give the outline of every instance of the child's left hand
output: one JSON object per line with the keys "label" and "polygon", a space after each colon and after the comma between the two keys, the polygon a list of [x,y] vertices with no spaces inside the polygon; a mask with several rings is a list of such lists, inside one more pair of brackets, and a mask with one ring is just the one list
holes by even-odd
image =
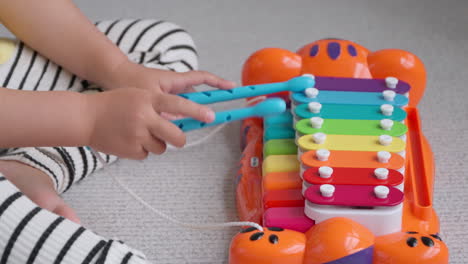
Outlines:
{"label": "child's left hand", "polygon": [[130,61],[126,61],[114,69],[111,78],[111,84],[104,88],[111,89],[118,87],[133,87],[146,89],[152,92],[162,92],[176,94],[194,91],[192,87],[203,84],[222,89],[230,89],[235,87],[235,83],[224,79],[206,71],[192,71],[180,73],[167,70],[148,68]]}
{"label": "child's left hand", "polygon": [[[192,87],[203,84],[222,89],[230,89],[235,87],[236,83],[224,79],[206,71],[191,71],[182,73],[165,70],[150,68],[129,61],[125,61],[113,70],[110,77],[103,85],[105,89],[110,90],[117,88],[133,87],[150,91],[152,95],[159,95],[160,93],[175,94],[191,92],[195,91]],[[178,113],[160,113],[168,119],[174,119],[183,117]],[[206,119],[200,121],[208,122],[212,122],[214,118],[214,113],[210,113]],[[174,100],[174,102],[164,102],[167,104],[180,104],[182,100]],[[173,96],[167,96],[166,100],[172,100]]]}

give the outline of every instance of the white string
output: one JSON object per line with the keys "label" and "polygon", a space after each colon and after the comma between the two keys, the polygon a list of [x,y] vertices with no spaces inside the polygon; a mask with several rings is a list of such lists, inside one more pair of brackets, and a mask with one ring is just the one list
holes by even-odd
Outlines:
{"label": "white string", "polygon": [[[227,123],[224,123],[211,131],[206,135],[203,137],[188,144],[184,146],[184,148],[188,148],[199,145],[211,138],[220,131],[226,127]],[[265,96],[258,96],[252,99],[251,99],[246,102],[247,105],[252,105],[252,104],[257,102],[258,101],[260,102],[265,100],[268,98]],[[173,150],[178,149],[172,145],[168,145],[167,148],[169,150]]]}
{"label": "white string", "polygon": [[[225,123],[217,127],[211,131],[205,136],[188,144],[184,146],[184,149],[199,145],[211,138],[220,131],[227,126],[227,123]],[[167,150],[176,150],[177,148],[171,145],[167,145]]]}
{"label": "white string", "polygon": [[[258,224],[253,222],[245,221],[218,223],[200,224],[186,223],[178,220],[172,217],[153,207],[128,187],[119,179],[112,174],[111,175],[112,179],[117,182],[118,185],[138,202],[146,208],[153,212],[159,216],[173,223],[183,227],[194,229],[200,229],[204,230],[211,229],[216,229],[228,227],[241,226],[251,226],[263,232],[263,228]],[[89,148],[91,151],[98,159],[103,165],[103,169],[107,166],[107,162],[101,157],[100,153],[91,148]],[[218,131],[221,129],[216,129],[213,131]]]}

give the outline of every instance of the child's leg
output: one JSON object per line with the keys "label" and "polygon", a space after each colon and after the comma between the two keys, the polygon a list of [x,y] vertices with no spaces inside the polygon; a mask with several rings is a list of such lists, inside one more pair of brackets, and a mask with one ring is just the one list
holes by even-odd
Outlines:
{"label": "child's leg", "polygon": [[[141,20],[128,20],[102,21],[96,23],[98,29],[102,32],[135,62],[146,66],[183,72],[198,68],[197,56],[192,38],[185,30],[174,24],[169,22],[147,19]],[[65,90],[82,91],[89,87],[90,83],[69,72],[36,52],[20,41],[15,41],[17,47],[11,50],[11,55],[6,54],[9,60],[0,62],[0,86],[12,89],[42,91]],[[7,42],[1,38],[0,42]]]}
{"label": "child's leg", "polygon": [[[80,226],[37,207],[6,179],[0,176],[0,247],[1,263],[147,263],[135,253],[122,244],[101,238]],[[83,179],[102,166],[92,152],[83,147],[60,147],[28,148],[11,149],[0,158],[0,169],[18,188],[42,207],[77,221],[76,215],[56,194],[66,191],[75,182]],[[97,24],[100,29],[136,62],[146,66],[182,72],[198,68],[197,57],[192,39],[184,30],[171,23],[148,20],[122,20],[120,21],[104,21]],[[94,89],[89,83],[80,79],[33,51],[23,44],[18,42],[9,59],[0,63],[0,86],[15,89],[44,91],[53,90],[64,90],[83,91],[87,89]],[[108,163],[115,161],[116,157],[102,154]]]}
{"label": "child's leg", "polygon": [[150,67],[172,70],[179,72],[184,72],[198,69],[198,59],[194,43],[192,37],[183,29],[177,25],[169,22],[147,19],[142,20],[136,19],[125,19],[127,20],[105,21],[95,23],[99,29],[125,53],[129,56],[132,61]]}
{"label": "child's leg", "polygon": [[71,263],[130,263],[140,264],[147,263],[141,253],[133,251],[121,242],[105,239],[79,225],[38,207],[26,197],[0,173],[0,263],[18,264],[49,263],[60,264]]}

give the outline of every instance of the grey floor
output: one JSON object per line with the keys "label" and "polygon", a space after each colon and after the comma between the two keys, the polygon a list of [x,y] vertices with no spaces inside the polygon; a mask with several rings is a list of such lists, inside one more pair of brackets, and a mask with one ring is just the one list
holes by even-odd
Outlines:
{"label": "grey floor", "polygon": [[[442,234],[451,251],[451,263],[465,263],[468,258],[468,200],[464,197],[468,186],[466,173],[468,169],[468,86],[468,1],[442,1],[438,0],[358,1],[229,1],[225,0],[173,1],[80,0],[76,3],[93,20],[126,17],[163,18],[180,24],[192,33],[199,48],[202,68],[239,82],[242,63],[254,51],[263,47],[274,46],[295,50],[304,44],[321,38],[338,37],[353,40],[373,50],[388,48],[401,48],[417,54],[426,64],[428,75],[427,91],[420,105],[424,132],[433,146],[437,167],[434,204],[440,217]],[[66,194],[65,198],[78,212],[86,226],[105,236],[121,238],[142,251],[156,263],[226,263],[229,243],[236,229],[213,231],[192,231],[175,226],[149,212],[123,192],[108,175],[112,174],[121,179],[152,205],[184,221],[198,223],[236,220],[232,179],[235,174],[239,153],[238,124],[234,123],[226,127],[205,144],[196,147],[169,153],[159,157],[153,156],[143,162],[123,160],[103,172],[99,172]],[[240,101],[214,106],[219,109],[239,106]],[[191,134],[189,139],[194,140],[206,134],[209,129]]]}

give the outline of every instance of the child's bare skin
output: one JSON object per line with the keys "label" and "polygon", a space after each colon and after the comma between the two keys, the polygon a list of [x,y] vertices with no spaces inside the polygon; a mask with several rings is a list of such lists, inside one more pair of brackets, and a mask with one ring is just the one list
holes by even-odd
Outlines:
{"label": "child's bare skin", "polygon": [[[185,145],[185,135],[179,128],[164,118],[165,114],[189,116],[205,122],[211,122],[214,118],[214,112],[206,107],[187,100],[174,94],[191,91],[193,86],[204,84],[223,89],[233,88],[234,84],[210,73],[201,71],[181,73],[146,68],[132,62],[91,23],[70,1],[62,0],[36,1],[27,0],[0,0],[0,22],[6,26],[20,39],[39,52],[80,77],[98,85],[108,91],[97,94],[79,94],[72,92],[33,92],[0,90],[0,113],[12,113],[7,115],[0,115],[0,125],[10,128],[0,134],[0,148],[44,146],[89,146],[99,151],[125,158],[136,159],[144,159],[150,153],[161,154],[166,150],[166,143],[179,147]],[[76,222],[80,221],[75,213],[57,194],[49,177],[41,171],[24,164],[12,161],[0,161],[0,171],[25,194],[42,207]]]}

